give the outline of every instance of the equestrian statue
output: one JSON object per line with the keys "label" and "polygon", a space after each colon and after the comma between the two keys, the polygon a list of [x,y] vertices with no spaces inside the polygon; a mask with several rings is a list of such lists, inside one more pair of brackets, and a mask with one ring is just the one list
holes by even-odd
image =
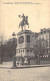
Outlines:
{"label": "equestrian statue", "polygon": [[21,18],[22,18],[22,20],[19,24],[19,28],[20,26],[23,32],[23,29],[27,24],[29,29],[28,17],[29,16],[24,16],[24,13],[21,17],[21,15],[17,15]]}

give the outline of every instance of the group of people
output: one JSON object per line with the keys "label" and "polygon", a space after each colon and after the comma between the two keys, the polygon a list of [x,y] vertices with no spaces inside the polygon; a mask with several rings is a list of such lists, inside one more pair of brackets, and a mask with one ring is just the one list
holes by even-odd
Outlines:
{"label": "group of people", "polygon": [[19,60],[18,59],[16,63],[18,64],[16,65],[29,65],[30,63],[30,61],[26,58],[23,59],[23,58]]}

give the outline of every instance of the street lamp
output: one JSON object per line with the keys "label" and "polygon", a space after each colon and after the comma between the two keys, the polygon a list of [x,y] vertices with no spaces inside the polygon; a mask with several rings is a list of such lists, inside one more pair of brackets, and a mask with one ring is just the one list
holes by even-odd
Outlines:
{"label": "street lamp", "polygon": [[0,62],[2,65],[3,61],[3,36],[2,34],[0,41],[0,45],[1,53],[0,51],[1,55]]}
{"label": "street lamp", "polygon": [[14,31],[12,35],[13,37],[13,68],[16,68],[16,57],[15,54],[16,56],[15,52],[16,54],[15,45],[15,37],[16,35]]}

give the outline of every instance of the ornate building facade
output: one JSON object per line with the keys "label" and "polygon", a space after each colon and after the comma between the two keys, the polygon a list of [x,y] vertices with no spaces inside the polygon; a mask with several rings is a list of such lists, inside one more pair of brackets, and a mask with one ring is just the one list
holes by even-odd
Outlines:
{"label": "ornate building facade", "polygon": [[38,36],[38,40],[41,40],[42,46],[43,50],[44,48],[44,53],[43,57],[48,57],[50,54],[50,28],[47,29],[43,28],[45,29],[41,29],[41,31],[40,31]]}
{"label": "ornate building facade", "polygon": [[[50,53],[50,29],[49,28],[47,29],[43,28],[45,29],[41,29],[41,31],[39,33],[33,32],[29,30],[25,30],[21,31],[18,33],[17,34],[17,43],[16,54],[17,58],[18,56],[21,57],[21,56],[26,57],[34,57],[35,56],[34,49],[33,49],[36,44],[38,41],[38,40],[42,41],[39,43],[41,43],[43,51],[45,51],[43,53],[43,57],[49,57]],[[38,48],[37,47],[37,49],[38,49]]]}

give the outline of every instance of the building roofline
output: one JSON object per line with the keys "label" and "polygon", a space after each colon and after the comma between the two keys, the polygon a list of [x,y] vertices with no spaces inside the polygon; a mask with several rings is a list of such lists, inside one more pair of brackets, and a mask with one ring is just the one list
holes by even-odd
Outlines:
{"label": "building roofline", "polygon": [[32,34],[32,31],[30,30],[24,30],[19,32],[18,31],[17,36],[23,34],[23,33],[27,33]]}
{"label": "building roofline", "polygon": [[50,33],[50,28],[46,29],[47,28],[45,28],[41,29],[41,31],[39,33],[39,35],[46,34],[46,33]]}

